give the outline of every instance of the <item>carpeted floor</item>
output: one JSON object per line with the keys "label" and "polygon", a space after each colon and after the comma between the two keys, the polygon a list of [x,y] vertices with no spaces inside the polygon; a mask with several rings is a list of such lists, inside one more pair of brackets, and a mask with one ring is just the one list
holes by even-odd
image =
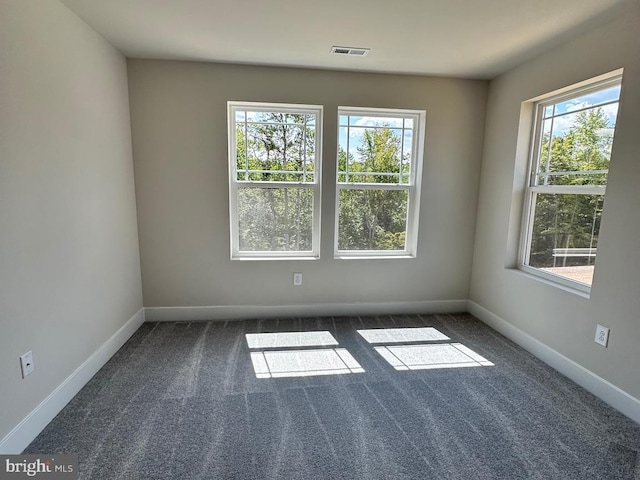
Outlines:
{"label": "carpeted floor", "polygon": [[[31,444],[24,453],[78,453],[82,479],[381,479],[639,479],[640,471],[640,427],[468,314],[262,320],[184,323],[145,323],[109,362]],[[328,331],[339,345],[278,346],[279,339],[267,336],[261,347],[250,350],[245,333],[302,331]],[[412,328],[408,333],[434,331],[414,327],[434,327],[442,335],[427,339],[408,336],[403,341],[371,344],[357,330]],[[319,362],[334,359],[338,350],[348,373],[330,374]],[[292,372],[300,376],[312,368],[325,375],[285,377]],[[254,363],[264,377],[286,375],[282,378],[256,378]],[[296,363],[295,350],[307,352]],[[376,350],[387,347],[386,357]]]}

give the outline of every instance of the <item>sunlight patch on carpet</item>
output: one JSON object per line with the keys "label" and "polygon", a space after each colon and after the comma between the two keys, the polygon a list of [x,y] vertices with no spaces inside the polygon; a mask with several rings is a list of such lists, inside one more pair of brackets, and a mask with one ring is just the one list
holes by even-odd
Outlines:
{"label": "sunlight patch on carpet", "polygon": [[273,378],[296,377],[358,373],[363,373],[364,369],[346,349],[341,348],[333,349],[297,350],[278,351],[251,352],[251,358],[257,378]]}
{"label": "sunlight patch on carpet", "polygon": [[450,340],[450,338],[443,334],[438,330],[432,327],[412,327],[407,328],[387,328],[367,329],[357,330],[360,335],[368,342],[372,344],[379,344],[402,343],[428,341],[433,341]]}
{"label": "sunlight patch on carpet", "polygon": [[282,348],[293,347],[330,346],[338,345],[338,343],[331,333],[327,331],[309,331],[305,332],[291,332],[263,333],[245,334],[248,346],[251,349]]}
{"label": "sunlight patch on carpet", "polygon": [[493,366],[494,364],[462,344],[458,343],[452,343],[448,344],[418,345],[386,346],[374,347],[377,352],[391,365],[397,370],[415,370],[470,367],[489,366]]}

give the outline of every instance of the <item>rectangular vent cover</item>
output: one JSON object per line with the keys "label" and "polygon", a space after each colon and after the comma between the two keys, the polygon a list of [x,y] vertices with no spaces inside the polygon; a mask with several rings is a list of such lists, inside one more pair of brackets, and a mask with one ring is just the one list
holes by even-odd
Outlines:
{"label": "rectangular vent cover", "polygon": [[369,53],[370,49],[368,48],[361,48],[347,47],[333,46],[330,53],[337,55],[361,56],[365,56]]}

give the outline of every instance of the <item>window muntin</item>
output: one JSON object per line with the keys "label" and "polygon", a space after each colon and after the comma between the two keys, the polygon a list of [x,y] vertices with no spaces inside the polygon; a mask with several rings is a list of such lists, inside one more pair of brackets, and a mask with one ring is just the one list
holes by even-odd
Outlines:
{"label": "window muntin", "polygon": [[550,280],[588,292],[592,283],[602,214],[622,79],[618,76],[596,84],[539,102],[536,106],[536,121],[530,171],[530,182],[527,189],[526,212],[521,264],[522,268]]}
{"label": "window muntin", "polygon": [[336,224],[335,253],[337,257],[414,256],[416,252],[422,153],[424,135],[425,111],[339,107],[337,188],[336,197]]}
{"label": "window muntin", "polygon": [[322,106],[317,106],[239,102],[229,102],[229,141],[231,258],[317,258],[319,254],[320,205],[320,177]]}

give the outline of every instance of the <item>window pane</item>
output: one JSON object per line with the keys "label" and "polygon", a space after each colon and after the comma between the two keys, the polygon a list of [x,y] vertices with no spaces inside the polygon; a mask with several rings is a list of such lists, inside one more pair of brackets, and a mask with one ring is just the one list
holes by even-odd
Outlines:
{"label": "window pane", "polygon": [[551,137],[551,128],[553,123],[552,119],[547,119],[542,122],[542,126],[540,138],[540,142],[538,155],[539,159],[539,167],[538,171],[542,174],[539,177],[538,185],[548,185],[549,176],[544,176],[544,173],[551,170],[550,164],[551,160],[549,148],[550,146],[549,140]]}
{"label": "window pane", "polygon": [[339,139],[338,166],[340,172],[348,172],[347,183],[376,183],[395,184],[399,183],[401,164],[404,174],[408,170],[403,164],[410,164],[411,158],[411,149],[404,151],[402,141],[404,130],[385,126],[377,128],[340,127]]}
{"label": "window pane", "polygon": [[402,154],[401,174],[400,183],[405,184],[410,184],[410,176],[412,165],[412,154],[413,132],[410,130],[405,130],[404,135]]}
{"label": "window pane", "polygon": [[390,127],[403,128],[403,119],[399,117],[375,116],[364,116],[350,115],[348,125],[355,127]]}
{"label": "window pane", "polygon": [[239,231],[239,251],[312,251],[313,200],[313,190],[309,188],[258,188],[238,187],[237,208]]}
{"label": "window pane", "polygon": [[247,112],[247,122],[238,123],[236,127],[236,166],[238,179],[257,182],[262,181],[314,182],[312,178],[307,177],[307,172],[314,171],[315,151],[315,120],[313,115],[275,112]]}
{"label": "window pane", "polygon": [[619,84],[607,88],[576,97],[566,101],[555,104],[555,113],[556,115],[577,110],[577,109],[595,106],[614,101],[617,101],[620,95],[621,86]]}
{"label": "window pane", "polygon": [[[618,109],[619,85],[574,98],[555,105],[555,110],[550,106],[546,107],[540,140],[537,185],[606,185],[609,164]],[[547,115],[551,108],[553,115]]]}
{"label": "window pane", "polygon": [[607,83],[577,90],[556,102],[548,101],[537,105],[543,110],[536,126],[537,155],[531,158],[533,176],[529,191],[531,203],[528,203],[525,234],[527,242],[522,260],[523,264],[588,286],[592,284],[604,199],[604,188],[592,188],[597,185],[606,187],[620,96],[620,78],[612,78]]}
{"label": "window pane", "polygon": [[590,285],[592,279],[600,226],[604,195],[558,194],[536,194],[534,200],[534,215],[529,258],[529,266],[537,268]]}
{"label": "window pane", "polygon": [[338,250],[384,250],[389,251],[405,249],[408,196],[408,190],[387,190],[379,189],[353,190],[341,189],[339,195],[339,217]]}

